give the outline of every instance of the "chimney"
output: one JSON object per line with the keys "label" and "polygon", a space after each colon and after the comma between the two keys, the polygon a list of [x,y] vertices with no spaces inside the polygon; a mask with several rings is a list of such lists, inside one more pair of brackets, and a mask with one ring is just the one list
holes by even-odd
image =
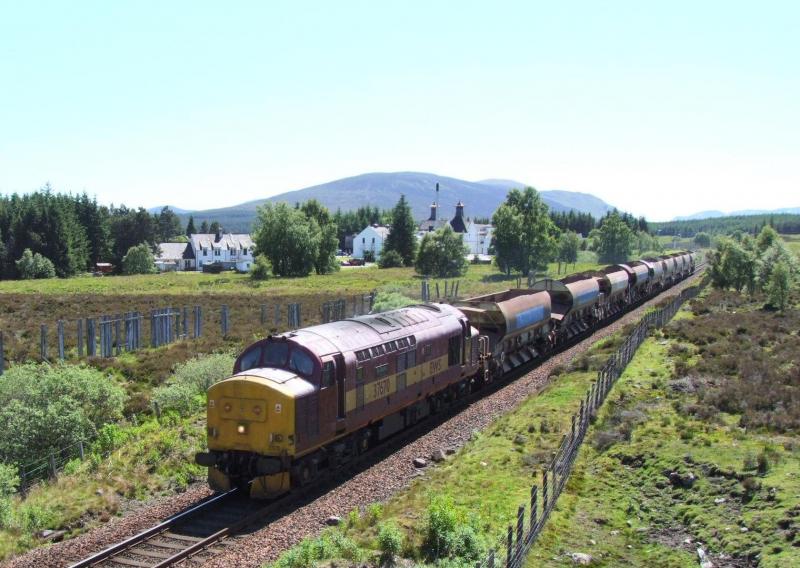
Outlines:
{"label": "chimney", "polygon": [[456,217],[463,217],[464,215],[464,206],[463,202],[459,201],[456,206]]}
{"label": "chimney", "polygon": [[219,225],[215,238],[215,242],[219,242],[222,238],[223,232],[223,228],[220,226]]}
{"label": "chimney", "polygon": [[436,202],[435,202],[431,204],[431,210],[430,214],[429,221],[436,221],[437,217],[437,206]]}

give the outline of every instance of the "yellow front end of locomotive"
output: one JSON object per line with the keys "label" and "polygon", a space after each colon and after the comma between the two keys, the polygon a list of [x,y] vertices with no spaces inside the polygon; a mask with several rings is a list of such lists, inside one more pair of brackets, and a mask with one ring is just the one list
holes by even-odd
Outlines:
{"label": "yellow front end of locomotive", "polygon": [[[288,464],[295,453],[295,395],[288,386],[265,377],[243,373],[211,386],[208,392],[207,419],[208,449],[211,453],[220,456],[245,455],[251,459],[264,458],[275,464],[277,459],[286,466],[284,471],[267,475],[252,475],[251,494],[264,497],[278,494],[289,490]],[[215,466],[209,468],[209,482],[213,489],[224,491],[230,489],[235,480]]]}

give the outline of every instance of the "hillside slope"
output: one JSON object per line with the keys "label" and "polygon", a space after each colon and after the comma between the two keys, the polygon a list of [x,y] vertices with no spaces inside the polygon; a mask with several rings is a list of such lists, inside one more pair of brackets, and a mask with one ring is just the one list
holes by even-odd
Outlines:
{"label": "hillside slope", "polygon": [[[390,209],[403,193],[410,204],[415,219],[421,220],[428,217],[431,203],[436,199],[435,186],[439,183],[440,214],[449,218],[453,215],[456,203],[462,201],[465,205],[465,215],[472,217],[490,217],[504,199],[509,189],[526,185],[509,180],[488,180],[473,182],[429,173],[410,172],[370,173],[342,179],[249,202],[230,207],[191,212],[197,224],[205,220],[209,222],[217,220],[229,231],[248,231],[255,219],[258,206],[268,202],[287,202],[293,204],[315,198],[331,210],[351,210],[367,205]],[[604,215],[611,207],[600,199],[588,194],[564,191],[544,191],[540,194],[551,209],[557,211],[566,211],[573,209],[589,212],[596,216]],[[181,217],[186,221],[189,213],[182,213]]]}

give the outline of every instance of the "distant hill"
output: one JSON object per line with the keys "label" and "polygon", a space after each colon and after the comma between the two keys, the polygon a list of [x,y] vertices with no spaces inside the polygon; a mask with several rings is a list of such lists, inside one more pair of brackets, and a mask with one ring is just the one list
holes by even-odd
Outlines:
{"label": "distant hill", "polygon": [[[387,209],[393,206],[402,194],[406,196],[416,220],[428,218],[431,203],[436,199],[435,186],[439,183],[439,213],[447,218],[453,217],[457,201],[465,203],[465,214],[470,217],[490,217],[505,198],[509,189],[529,185],[511,180],[496,179],[473,182],[429,173],[409,172],[390,173],[369,173],[330,182],[224,208],[179,213],[185,223],[189,213],[193,215],[196,224],[217,220],[229,231],[249,231],[256,216],[257,207],[267,202],[287,202],[293,204],[315,198],[332,211],[339,209],[345,211],[368,205]],[[575,210],[592,213],[597,218],[613,208],[601,200],[589,194],[565,191],[541,191],[542,198],[552,210],[559,211]]]}
{"label": "distant hill", "polygon": [[734,217],[758,215],[781,214],[800,214],[800,207],[791,207],[789,208],[782,208],[770,210],[757,210],[753,209],[733,211],[728,213],[714,210],[708,211],[704,211],[685,216],[674,217],[673,221],[681,221],[707,219],[722,217]]}
{"label": "distant hill", "polygon": [[183,209],[170,205],[162,205],[148,208],[147,211],[152,214],[159,214],[165,206],[171,210],[178,215],[186,214],[190,213],[190,210]]}

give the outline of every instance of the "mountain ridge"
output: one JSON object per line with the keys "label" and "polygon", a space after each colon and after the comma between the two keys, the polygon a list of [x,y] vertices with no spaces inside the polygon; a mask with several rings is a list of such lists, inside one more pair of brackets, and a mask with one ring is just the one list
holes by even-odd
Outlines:
{"label": "mountain ridge", "polygon": [[[431,203],[438,198],[435,189],[437,182],[440,188],[438,196],[439,215],[449,219],[454,215],[456,203],[461,202],[465,204],[465,215],[471,217],[490,217],[504,200],[508,191],[514,187],[520,188],[530,185],[512,180],[492,179],[475,182],[424,172],[371,172],[286,192],[266,198],[253,200],[229,207],[182,212],[178,215],[185,222],[190,214],[194,217],[195,224],[217,220],[229,231],[249,231],[256,217],[256,207],[268,202],[286,202],[292,204],[316,199],[333,212],[339,209],[345,211],[368,205],[387,209],[392,207],[403,193],[406,197],[415,219],[420,221],[429,217]],[[597,218],[614,208],[602,200],[590,194],[557,190],[539,192],[543,199],[553,211],[566,211],[573,210],[592,213]]]}

